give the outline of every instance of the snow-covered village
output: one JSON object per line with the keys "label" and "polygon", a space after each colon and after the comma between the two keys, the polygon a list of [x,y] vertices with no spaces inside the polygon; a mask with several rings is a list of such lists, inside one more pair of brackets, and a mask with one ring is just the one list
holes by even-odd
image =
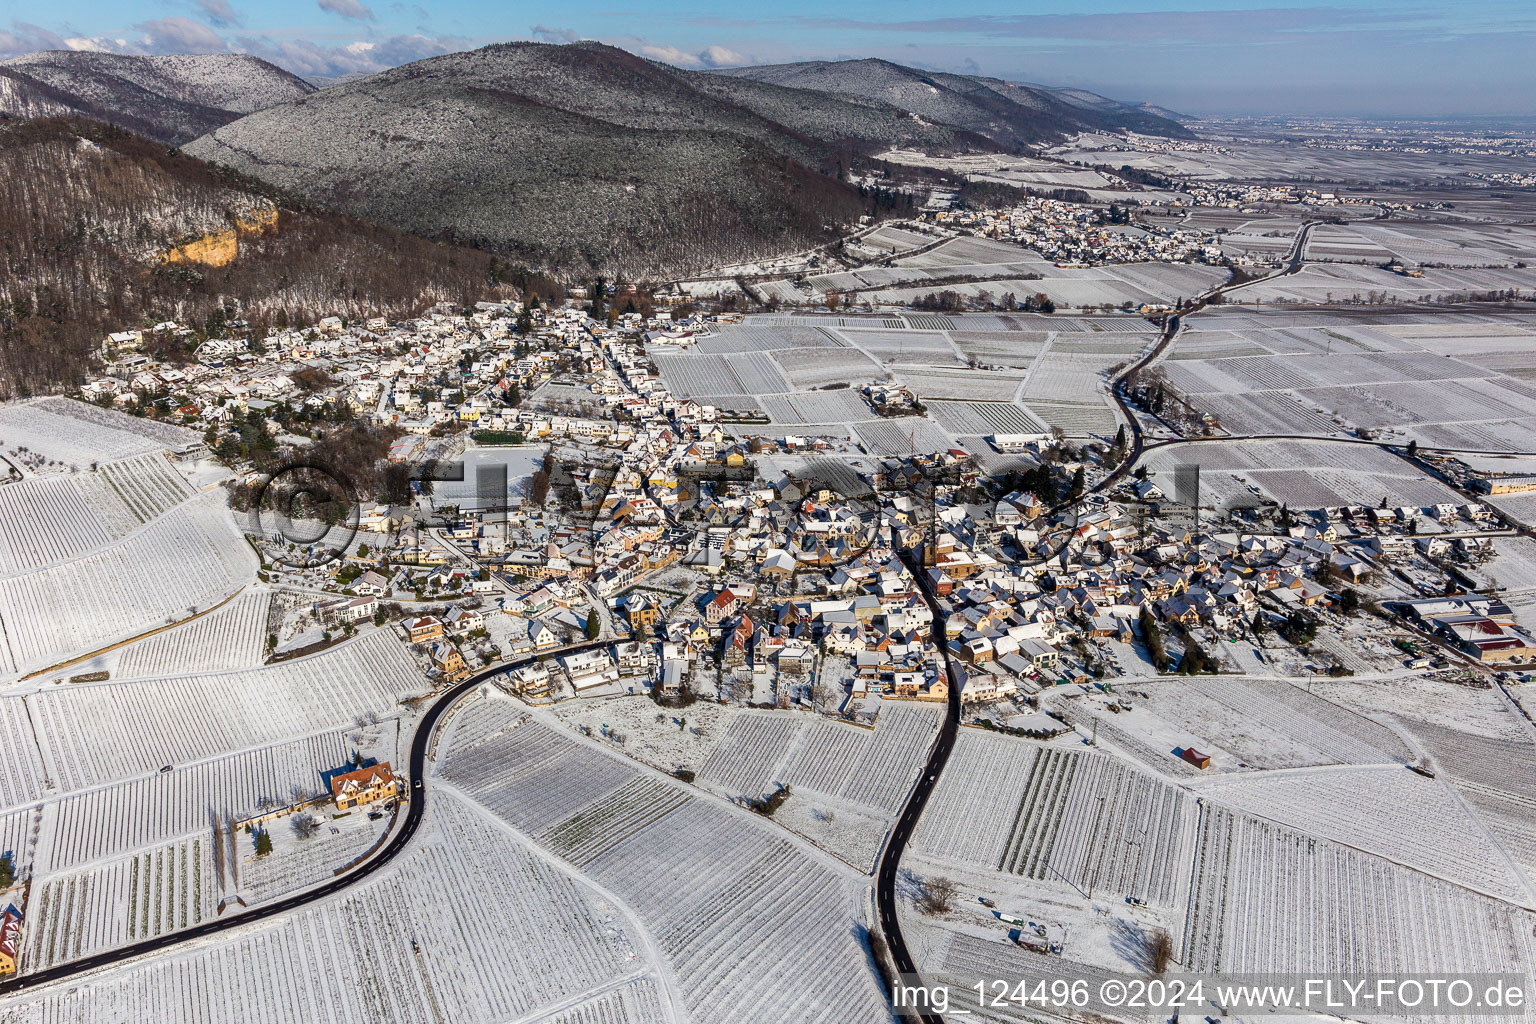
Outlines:
{"label": "snow-covered village", "polygon": [[[1531,1019],[1536,940],[1536,243],[1527,121],[1435,115],[1447,83],[1418,68],[1377,104],[1418,103],[1424,115],[1366,119],[1254,71],[1270,50],[1204,51],[1246,13],[1213,9],[940,17],[879,29],[912,49],[986,34],[995,50],[889,61],[856,19],[793,7],[774,16],[828,33],[824,59],[800,59],[804,43],[661,45],[674,14],[603,12],[603,40],[541,20],[530,32],[426,35],[436,12],[351,0],[264,11],[202,1],[93,36],[42,11],[0,29],[0,836],[0,1022],[7,1024],[791,1024],[1179,1024]],[[986,62],[1054,39],[1097,75],[1149,74],[1169,99],[1129,101]],[[1275,12],[1277,53],[1323,14]],[[277,18],[329,18],[327,35],[289,39]]]}

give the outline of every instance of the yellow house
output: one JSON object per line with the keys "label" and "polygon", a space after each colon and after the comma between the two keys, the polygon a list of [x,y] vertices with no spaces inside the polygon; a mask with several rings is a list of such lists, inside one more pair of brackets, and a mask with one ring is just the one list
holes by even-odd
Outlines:
{"label": "yellow house", "polygon": [[22,916],[20,911],[13,905],[9,905],[0,917],[0,976],[12,975],[16,972]]}
{"label": "yellow house", "polygon": [[340,810],[363,805],[395,795],[396,783],[389,762],[383,762],[378,764],[331,777],[331,786],[335,805]]}

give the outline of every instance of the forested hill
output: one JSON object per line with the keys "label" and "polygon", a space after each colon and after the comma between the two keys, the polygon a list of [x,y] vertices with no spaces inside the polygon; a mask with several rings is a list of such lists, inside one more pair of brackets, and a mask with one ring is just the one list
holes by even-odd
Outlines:
{"label": "forested hill", "polygon": [[261,59],[245,54],[183,54],[147,56],[63,50],[38,52],[0,61],[0,113],[14,117],[81,116],[107,122],[169,144],[181,144],[248,113],[313,92],[315,86]]}
{"label": "forested hill", "polygon": [[[106,332],[166,319],[216,327],[228,316],[261,322],[308,321],[328,314],[407,316],[440,301],[470,302],[496,292],[494,257],[481,252],[433,242],[292,201],[273,188],[113,127],[76,118],[0,123],[0,235],[7,257],[0,269],[0,397],[71,384],[88,371]],[[167,358],[185,358],[185,351],[169,351]]]}

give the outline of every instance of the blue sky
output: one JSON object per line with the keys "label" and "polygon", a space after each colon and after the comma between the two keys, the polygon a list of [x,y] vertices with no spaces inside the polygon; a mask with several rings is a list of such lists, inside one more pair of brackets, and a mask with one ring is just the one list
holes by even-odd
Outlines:
{"label": "blue sky", "polygon": [[0,56],[46,48],[96,48],[139,53],[238,51],[255,53],[302,75],[327,75],[374,70],[436,54],[498,41],[596,39],[684,67],[876,56],[926,68],[1093,89],[1123,99],[1152,101],[1195,114],[1319,114],[1367,116],[1536,115],[1536,5],[1527,0],[1456,0],[1452,3],[1389,3],[1376,0],[1163,0],[1090,0],[1076,3],[985,0],[845,0],[835,5],[813,0],[782,0],[769,4],[678,4],[649,0],[565,0],[559,4],[472,0],[432,3],[390,0],[13,0],[9,23],[0,20]]}

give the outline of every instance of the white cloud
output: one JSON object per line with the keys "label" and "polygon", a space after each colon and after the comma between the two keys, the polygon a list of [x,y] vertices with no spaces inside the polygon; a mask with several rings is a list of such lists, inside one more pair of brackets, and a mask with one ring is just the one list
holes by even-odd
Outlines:
{"label": "white cloud", "polygon": [[227,0],[192,0],[192,5],[202,11],[209,22],[215,26],[226,27],[239,24],[240,19]]}
{"label": "white cloud", "polygon": [[735,51],[722,46],[712,45],[700,52],[699,56],[705,65],[712,67],[721,67],[741,65],[748,63],[748,58]]}
{"label": "white cloud", "polygon": [[322,10],[331,12],[351,20],[373,20],[375,16],[372,11],[358,0],[318,0],[318,6]]}
{"label": "white cloud", "polygon": [[307,40],[293,39],[275,39],[265,36],[242,36],[237,40],[240,48],[301,76],[329,77],[347,74],[372,73],[394,66],[463,49],[470,44],[468,40],[452,36],[430,37],[418,34],[397,36],[382,40],[358,40],[339,46],[322,46]]}
{"label": "white cloud", "polygon": [[151,52],[224,52],[229,50],[228,44],[212,29],[189,18],[178,16],[173,16],[138,24],[135,28],[144,33],[143,48]]}
{"label": "white cloud", "polygon": [[693,69],[719,67],[747,63],[747,58],[723,46],[711,45],[697,52],[689,52],[667,44],[652,43],[640,40],[637,51],[643,56],[679,67]]}
{"label": "white cloud", "polygon": [[536,39],[548,43],[557,43],[566,44],[576,42],[581,39],[581,35],[572,29],[556,28],[541,24],[537,24],[530,29],[530,33]]}
{"label": "white cloud", "polygon": [[42,50],[70,48],[67,40],[54,33],[33,24],[13,20],[9,30],[0,29],[0,55],[10,56]]}

